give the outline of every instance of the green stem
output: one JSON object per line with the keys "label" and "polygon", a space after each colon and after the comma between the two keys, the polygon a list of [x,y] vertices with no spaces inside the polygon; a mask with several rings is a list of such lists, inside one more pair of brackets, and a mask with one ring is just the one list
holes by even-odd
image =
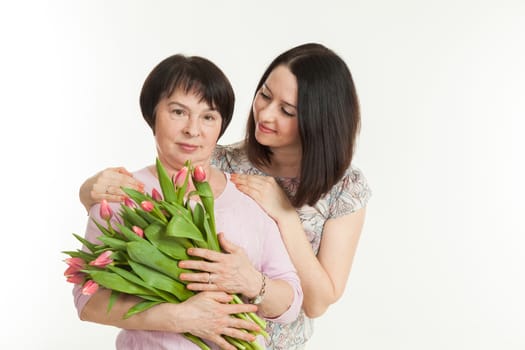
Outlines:
{"label": "green stem", "polygon": [[244,350],[249,349],[242,343],[246,343],[242,340],[241,340],[225,335],[224,336],[224,337],[229,343],[233,345],[238,349]]}
{"label": "green stem", "polygon": [[191,341],[198,346],[202,350],[211,350],[209,346],[205,343],[198,337],[193,335],[190,333],[184,333],[184,337]]}

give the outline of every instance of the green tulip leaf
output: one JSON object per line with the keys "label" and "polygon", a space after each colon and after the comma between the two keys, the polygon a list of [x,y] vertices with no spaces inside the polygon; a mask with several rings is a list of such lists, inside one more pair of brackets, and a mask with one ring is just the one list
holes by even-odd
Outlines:
{"label": "green tulip leaf", "polygon": [[139,294],[151,295],[154,293],[149,290],[141,286],[131,282],[125,279],[116,273],[105,271],[100,270],[96,271],[90,269],[89,274],[94,281],[100,285],[106,288],[125,293],[134,295]]}
{"label": "green tulip leaf", "polygon": [[162,165],[159,159],[157,157],[156,162],[156,168],[162,193],[165,200],[169,202],[174,202],[177,200],[177,196],[174,185],[170,177]]}
{"label": "green tulip leaf", "polygon": [[134,315],[144,311],[162,303],[164,302],[162,301],[142,301],[130,308],[124,316],[124,320]]}
{"label": "green tulip leaf", "polygon": [[204,238],[201,232],[195,224],[191,220],[184,216],[173,216],[166,227],[166,236],[188,238],[198,242],[204,242]]}
{"label": "green tulip leaf", "polygon": [[143,200],[149,200],[150,198],[145,194],[136,190],[129,188],[121,188],[123,192],[137,204],[138,207]]}
{"label": "green tulip leaf", "polygon": [[168,256],[176,260],[185,260],[190,259],[186,252],[188,248],[193,247],[191,241],[186,238],[170,237],[165,234],[165,229],[164,225],[152,224],[146,228],[144,232],[145,236],[149,241],[153,245],[159,250]]}
{"label": "green tulip leaf", "polygon": [[134,272],[141,277],[144,282],[153,287],[160,290],[165,291],[176,297],[177,301],[184,301],[194,295],[194,293],[186,288],[184,284],[169,277],[164,274],[157,271],[153,269],[136,262],[130,260],[129,263]]}
{"label": "green tulip leaf", "polygon": [[134,209],[128,207],[123,204],[122,204],[121,208],[121,212],[120,214],[123,219],[126,226],[131,226],[146,227],[149,223],[141,217]]}
{"label": "green tulip leaf", "polygon": [[93,243],[74,233],[73,232],[73,236],[78,240],[88,249],[93,253],[94,253],[97,248],[97,245]]}
{"label": "green tulip leaf", "polygon": [[128,247],[127,251],[132,261],[137,262],[149,267],[177,280],[180,281],[179,275],[183,272],[192,272],[188,270],[178,267],[178,262],[170,258],[161,252],[151,244],[144,240],[142,241],[135,241],[127,243]]}
{"label": "green tulip leaf", "polygon": [[139,236],[131,229],[123,225],[117,224],[117,226],[121,234],[129,241],[138,241],[143,240],[143,238]]}
{"label": "green tulip leaf", "polygon": [[96,238],[100,239],[99,240],[113,249],[119,251],[126,251],[127,247],[126,242],[120,239],[110,237],[103,235],[100,236]]}
{"label": "green tulip leaf", "polygon": [[111,310],[114,304],[117,300],[119,296],[121,293],[117,291],[113,290],[112,289],[110,296],[108,305],[107,309],[107,313],[109,313]]}

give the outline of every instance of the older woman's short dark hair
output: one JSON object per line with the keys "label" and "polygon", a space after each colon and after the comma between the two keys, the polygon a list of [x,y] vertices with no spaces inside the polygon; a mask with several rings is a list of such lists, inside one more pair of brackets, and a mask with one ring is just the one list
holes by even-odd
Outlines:
{"label": "older woman's short dark hair", "polygon": [[[267,68],[257,86],[256,94],[275,68],[282,65],[288,68],[296,78],[298,87],[297,106],[297,114],[300,138],[302,143],[302,151],[300,183],[296,193],[291,199],[293,206],[299,207],[305,204],[313,205],[340,180],[351,163],[356,140],[360,125],[360,115],[358,98],[350,70],[342,59],[331,50],[320,44],[310,43],[295,47],[278,56]],[[247,125],[245,143],[250,161],[256,165],[271,165],[271,148],[259,144],[255,137],[255,123],[252,109]]]}
{"label": "older woman's short dark hair", "polygon": [[177,89],[181,89],[186,93],[196,93],[205,102],[220,113],[222,118],[221,130],[219,137],[223,135],[232,118],[235,99],[233,89],[227,77],[214,63],[202,57],[196,56],[187,56],[176,54],[163,60],[150,72],[143,85],[140,97],[140,104],[143,117],[154,132],[156,117],[156,106],[162,98],[171,96]]}

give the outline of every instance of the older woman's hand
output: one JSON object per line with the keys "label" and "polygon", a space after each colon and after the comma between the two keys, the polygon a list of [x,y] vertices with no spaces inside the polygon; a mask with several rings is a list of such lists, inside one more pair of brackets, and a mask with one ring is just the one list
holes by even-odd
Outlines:
{"label": "older woman's hand", "polygon": [[203,271],[194,273],[182,273],[179,278],[184,281],[190,282],[187,286],[188,289],[196,291],[222,291],[232,294],[240,293],[249,298],[253,298],[259,293],[261,286],[261,273],[254,268],[243,249],[225,239],[224,234],[220,233],[218,235],[220,245],[226,253],[223,253],[201,248],[192,248],[188,249],[188,255],[203,258],[203,260],[187,260],[179,262],[179,266],[182,268]]}
{"label": "older woman's hand", "polygon": [[203,292],[195,295],[179,305],[179,311],[174,315],[172,320],[176,325],[175,331],[180,332],[188,332],[201,338],[209,340],[217,344],[223,349],[233,350],[236,348],[229,343],[221,336],[225,335],[250,342],[255,340],[255,336],[243,330],[259,331],[261,329],[253,322],[231,316],[237,313],[254,312],[257,310],[256,306],[249,304],[228,304],[233,297],[223,292]]}

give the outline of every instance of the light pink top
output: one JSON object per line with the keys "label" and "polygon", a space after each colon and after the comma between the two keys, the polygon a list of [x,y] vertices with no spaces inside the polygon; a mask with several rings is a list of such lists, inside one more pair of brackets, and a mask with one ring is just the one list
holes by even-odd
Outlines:
{"label": "light pink top", "polygon": [[[227,181],[224,191],[215,200],[215,215],[217,232],[224,232],[226,238],[233,243],[243,248],[255,268],[265,274],[271,279],[278,279],[286,281],[291,285],[294,291],[294,299],[289,309],[277,318],[273,318],[272,322],[283,323],[289,323],[294,321],[297,317],[301,308],[303,297],[299,279],[282,240],[276,223],[260,208],[256,202],[236,189],[229,179],[229,174],[225,174]],[[116,345],[117,349],[197,349],[199,348],[181,335],[175,333],[127,330],[121,330],[117,338]],[[99,222],[103,222],[99,215],[99,204],[92,206],[86,232],[86,240],[99,243],[96,238],[101,234],[92,221],[92,217]],[[145,168],[134,173],[134,177],[144,183],[146,192],[151,193],[153,187],[160,191],[160,186],[158,180],[148,169]],[[76,286],[73,291],[76,307],[79,315],[90,297],[81,294],[80,288]],[[120,203],[111,203],[112,208],[117,214],[120,209]],[[214,344],[210,344],[213,350],[218,348]]]}

